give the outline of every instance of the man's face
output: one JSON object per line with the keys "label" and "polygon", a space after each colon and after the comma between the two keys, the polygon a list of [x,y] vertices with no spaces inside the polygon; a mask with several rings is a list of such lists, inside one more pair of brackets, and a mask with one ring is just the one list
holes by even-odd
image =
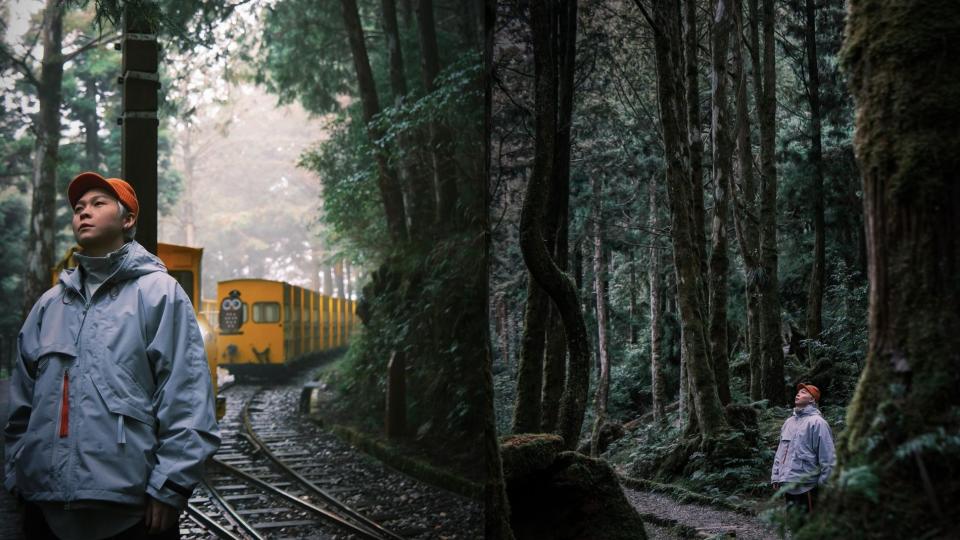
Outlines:
{"label": "man's face", "polygon": [[795,397],[795,407],[802,408],[813,402],[814,400],[813,396],[804,388],[800,388]]}
{"label": "man's face", "polygon": [[123,230],[132,226],[135,220],[135,216],[129,214],[121,220],[119,202],[115,197],[105,190],[94,188],[83,194],[76,202],[73,209],[72,227],[77,243],[87,251],[94,255],[102,255],[123,245]]}

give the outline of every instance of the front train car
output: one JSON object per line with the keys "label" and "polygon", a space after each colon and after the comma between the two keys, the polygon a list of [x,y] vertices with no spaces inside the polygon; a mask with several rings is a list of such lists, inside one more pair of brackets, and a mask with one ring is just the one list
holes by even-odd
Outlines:
{"label": "front train car", "polygon": [[355,318],[353,301],[339,299],[283,282],[260,279],[236,279],[218,282],[219,309],[217,342],[221,365],[239,378],[281,375],[291,364],[323,352],[332,351],[346,346]]}

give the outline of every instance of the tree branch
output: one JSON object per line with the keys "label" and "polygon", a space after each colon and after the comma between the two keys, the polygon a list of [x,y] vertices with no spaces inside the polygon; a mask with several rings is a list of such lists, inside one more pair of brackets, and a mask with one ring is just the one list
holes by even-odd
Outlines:
{"label": "tree branch", "polygon": [[79,47],[70,53],[61,56],[59,59],[64,63],[68,62],[87,51],[100,45],[106,45],[118,41],[122,38],[122,34],[118,33],[104,40],[103,35]]}

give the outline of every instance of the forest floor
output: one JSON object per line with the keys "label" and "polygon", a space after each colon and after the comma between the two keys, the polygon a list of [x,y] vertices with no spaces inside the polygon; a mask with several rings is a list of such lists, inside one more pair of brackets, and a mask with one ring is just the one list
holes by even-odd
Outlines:
{"label": "forest floor", "polygon": [[624,486],[624,492],[630,502],[644,520],[648,537],[655,540],[695,538],[723,538],[732,537],[751,540],[781,538],[776,531],[758,517],[732,511],[719,509],[701,504],[679,502],[667,495],[645,491],[640,491]]}

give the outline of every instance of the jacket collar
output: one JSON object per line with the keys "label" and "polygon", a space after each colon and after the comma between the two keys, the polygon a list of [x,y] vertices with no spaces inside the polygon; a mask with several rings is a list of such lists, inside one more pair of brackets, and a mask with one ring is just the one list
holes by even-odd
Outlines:
{"label": "jacket collar", "polygon": [[[165,272],[166,268],[160,259],[148,251],[135,240],[127,243],[124,247],[107,256],[122,255],[122,260],[108,280],[114,282],[129,280],[154,272]],[[64,269],[59,276],[59,281],[69,288],[82,296],[82,283],[79,268]]]}
{"label": "jacket collar", "polygon": [[793,414],[797,417],[801,417],[808,416],[813,414],[820,415],[820,411],[818,409],[815,404],[811,403],[806,406],[802,409],[798,409],[794,408]]}

